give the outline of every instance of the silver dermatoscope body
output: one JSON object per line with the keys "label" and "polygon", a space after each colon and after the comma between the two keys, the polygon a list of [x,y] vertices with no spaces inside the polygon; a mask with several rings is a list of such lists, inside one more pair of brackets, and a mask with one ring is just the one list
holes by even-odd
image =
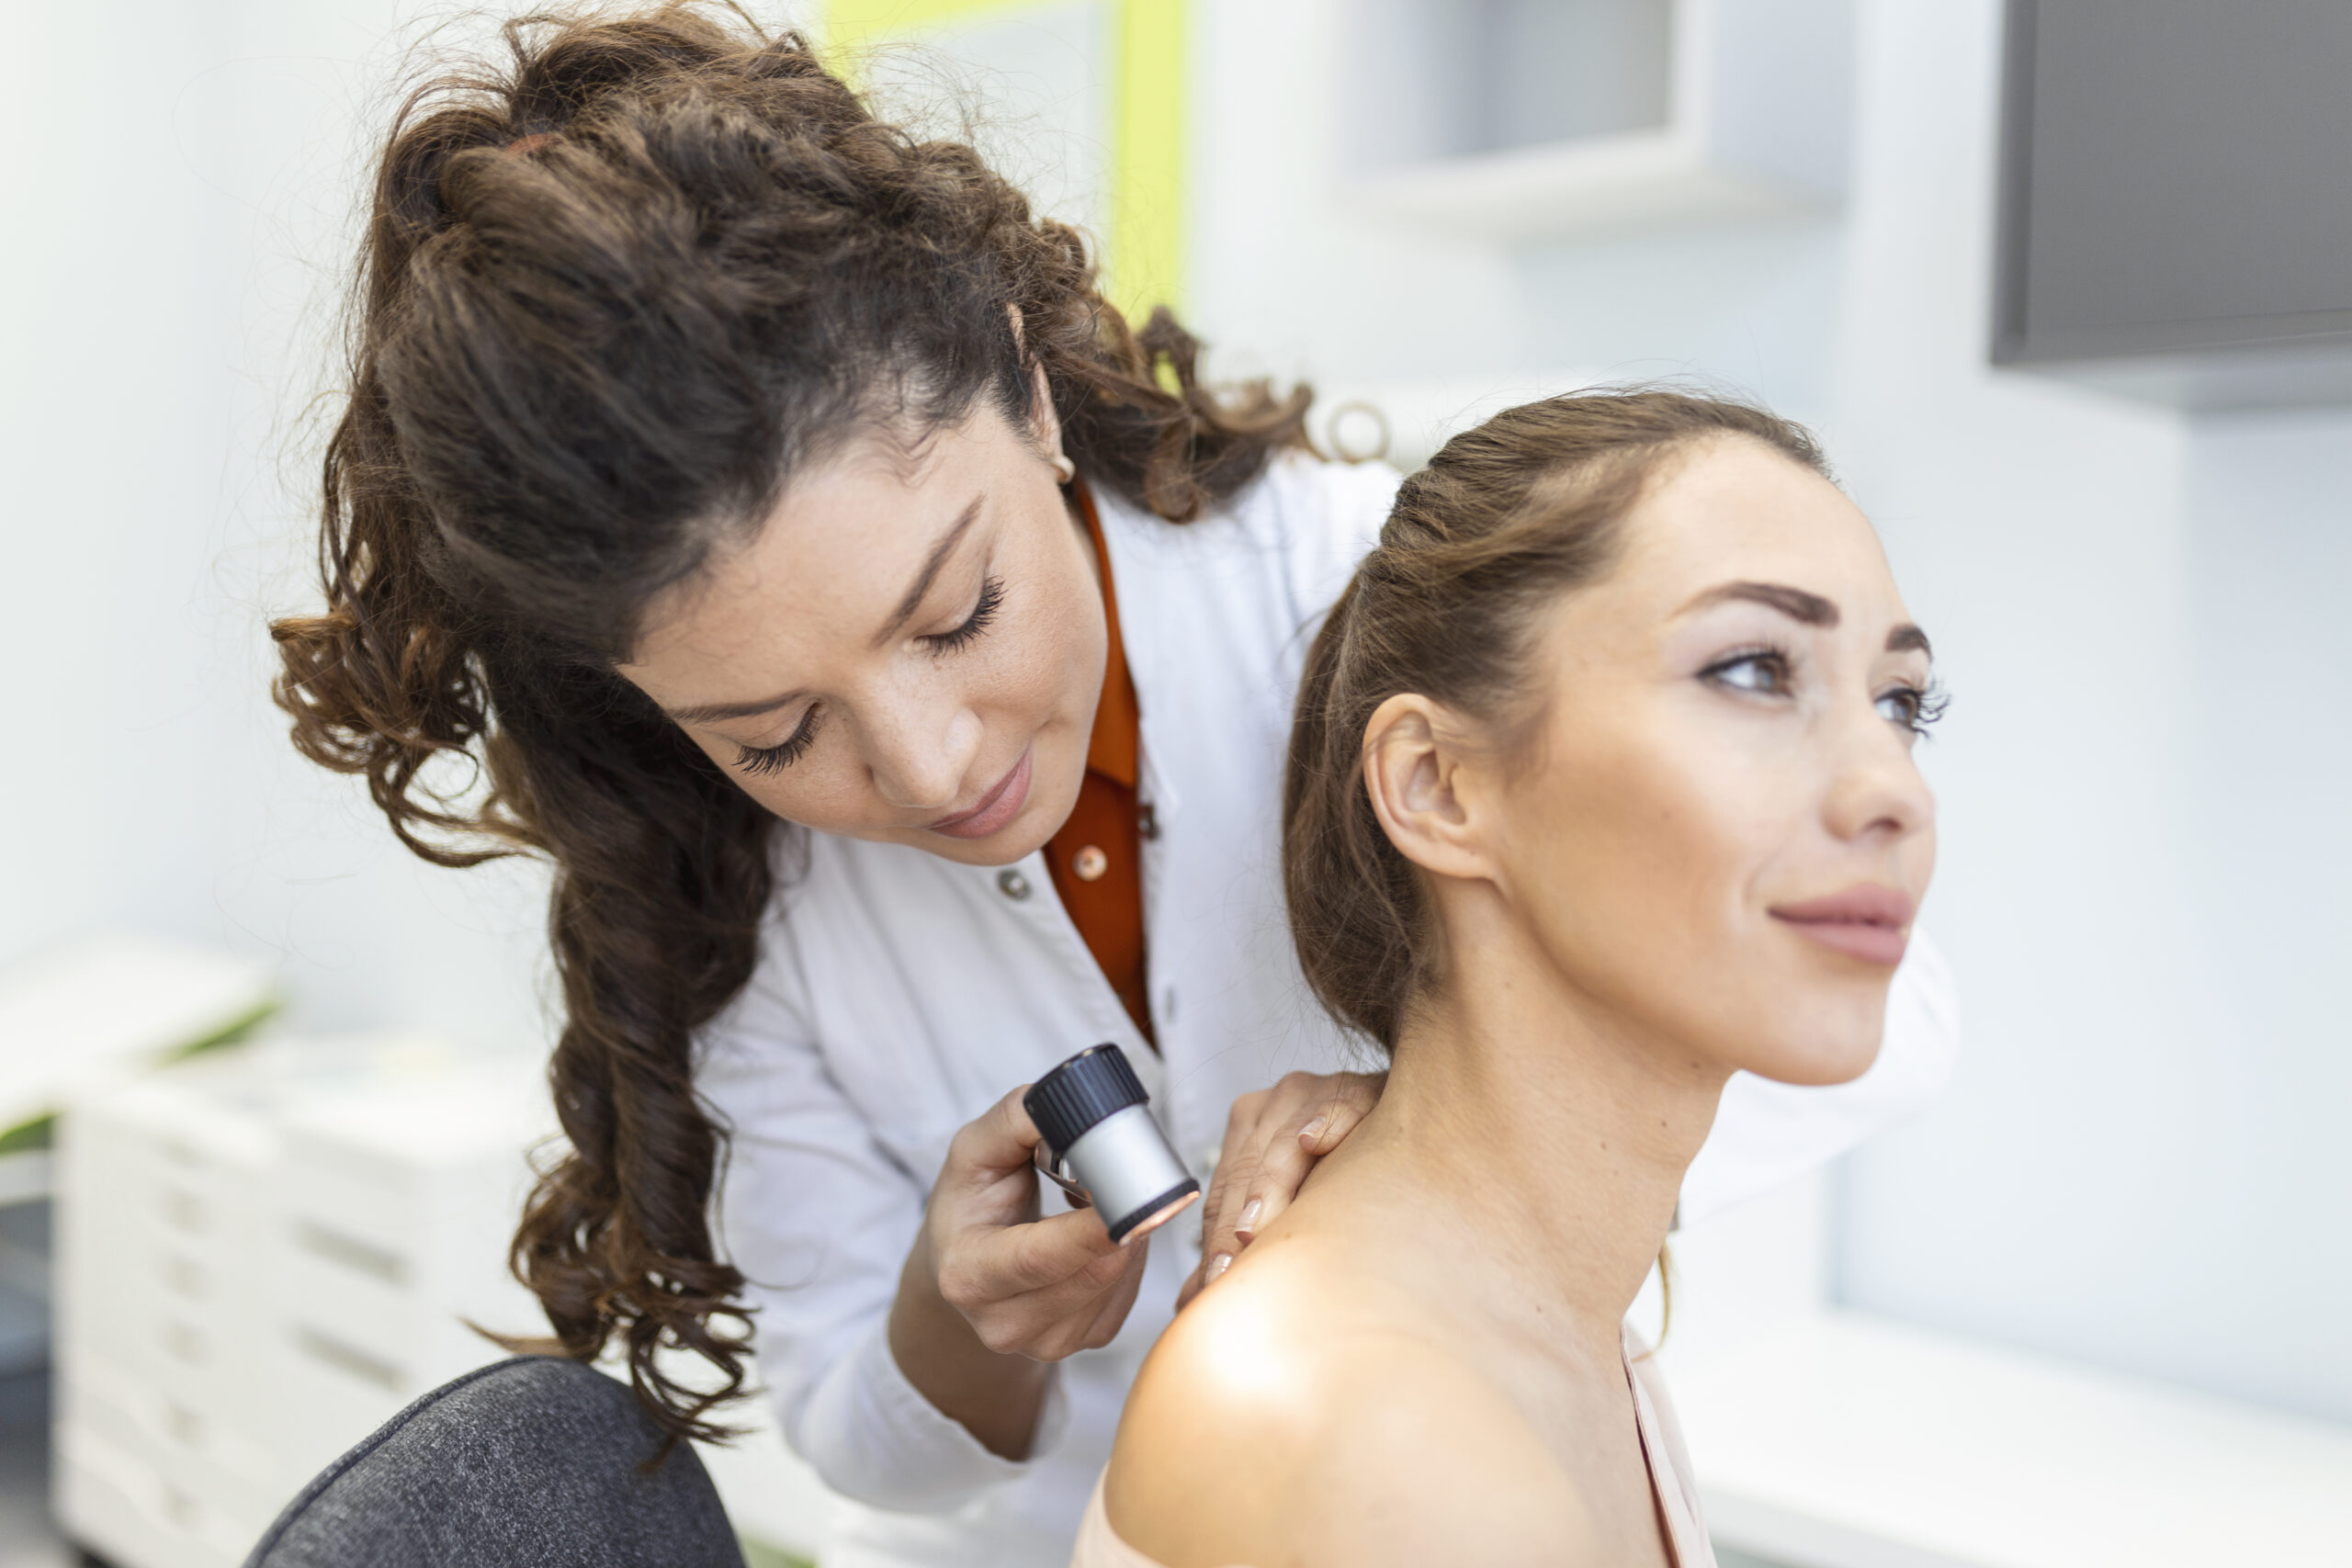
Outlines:
{"label": "silver dermatoscope body", "polygon": [[1043,1137],[1036,1158],[1039,1169],[1075,1197],[1089,1201],[1100,1213],[1113,1240],[1121,1244],[1147,1234],[1199,1198],[1199,1183],[1187,1171],[1148,1107],[1148,1096],[1119,1046],[1102,1043],[1069,1057],[1029,1089],[1023,1103]]}

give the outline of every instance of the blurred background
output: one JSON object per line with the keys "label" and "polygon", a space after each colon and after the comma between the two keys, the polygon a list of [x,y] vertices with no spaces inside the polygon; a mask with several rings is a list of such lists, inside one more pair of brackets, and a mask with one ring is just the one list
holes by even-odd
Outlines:
{"label": "blurred background", "polygon": [[[1942,868],[1924,920],[1958,971],[1967,1047],[1941,1105],[1811,1181],[1686,1232],[1670,1359],[1724,1561],[1807,1565],[2352,1562],[2351,738],[2329,705],[2352,572],[2352,10],[2336,0],[876,0],[749,6],[812,29],[891,115],[978,141],[1045,206],[1094,235],[1122,305],[1170,301],[1212,345],[1211,373],[1312,381],[1326,444],[1409,466],[1494,407],[1593,383],[1674,377],[1748,395],[1814,425],[1885,541],[1956,700],[1924,757],[1944,808]],[[548,1125],[533,1074],[550,1033],[537,868],[431,869],[398,848],[356,786],[298,761],[268,701],[267,618],[312,603],[313,497],[363,169],[408,73],[491,35],[496,14],[373,0],[8,1],[0,412],[0,643],[16,695],[1,739],[0,1139],[0,1563],[232,1564],[303,1478],[424,1387],[495,1353],[455,1319],[531,1326],[500,1259],[526,1148]],[[767,1561],[822,1557],[824,1498],[766,1433],[714,1463],[740,1528]]]}

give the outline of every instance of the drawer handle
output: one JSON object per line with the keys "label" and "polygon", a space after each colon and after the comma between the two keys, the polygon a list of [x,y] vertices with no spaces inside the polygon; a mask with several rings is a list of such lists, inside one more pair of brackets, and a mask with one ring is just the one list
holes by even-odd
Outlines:
{"label": "drawer handle", "polygon": [[405,1285],[409,1274],[405,1259],[397,1253],[337,1230],[306,1220],[298,1222],[295,1227],[296,1243],[305,1250],[323,1259],[378,1279],[395,1287]]}
{"label": "drawer handle", "polygon": [[203,1424],[197,1415],[175,1404],[167,1404],[164,1409],[164,1425],[171,1437],[185,1447],[202,1448]]}
{"label": "drawer handle", "polygon": [[163,1325],[162,1336],[164,1347],[175,1358],[191,1364],[200,1364],[206,1359],[207,1350],[203,1335],[195,1328],[175,1320],[166,1320]]}
{"label": "drawer handle", "polygon": [[404,1393],[406,1381],[400,1368],[368,1352],[307,1325],[296,1325],[293,1336],[300,1348],[314,1359],[345,1372],[372,1383],[396,1395]]}
{"label": "drawer handle", "polygon": [[194,1234],[200,1234],[208,1228],[208,1218],[203,1201],[196,1195],[176,1188],[164,1190],[162,1199],[162,1209],[165,1220],[175,1227]]}

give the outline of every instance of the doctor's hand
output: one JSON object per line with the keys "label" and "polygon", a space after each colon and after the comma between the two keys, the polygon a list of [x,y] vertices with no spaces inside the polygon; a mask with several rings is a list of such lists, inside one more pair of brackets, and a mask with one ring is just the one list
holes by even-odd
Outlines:
{"label": "doctor's hand", "polygon": [[1148,1256],[1146,1237],[1119,1247],[1091,1208],[1040,1218],[1040,1179],[1032,1162],[1040,1135],[1022,1104],[1023,1085],[956,1134],[930,1198],[923,1224],[908,1257],[888,1323],[889,1346],[902,1372],[936,1408],[962,1423],[990,1450],[1013,1460],[1025,1457],[1044,1395],[1047,1363],[1112,1341],[1135,1301]]}
{"label": "doctor's hand", "polygon": [[1239,1097],[1233,1104],[1218,1163],[1203,1208],[1202,1262],[1179,1293],[1179,1311],[1229,1266],[1234,1256],[1290,1204],[1316,1163],[1351,1133],[1378,1100],[1385,1084],[1385,1074],[1342,1073],[1326,1076],[1293,1072],[1267,1089]]}

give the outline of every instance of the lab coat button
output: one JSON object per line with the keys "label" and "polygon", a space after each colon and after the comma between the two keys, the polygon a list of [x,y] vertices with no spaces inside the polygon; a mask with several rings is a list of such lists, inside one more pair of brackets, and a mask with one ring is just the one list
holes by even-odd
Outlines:
{"label": "lab coat button", "polygon": [[1008,868],[998,874],[997,883],[1000,891],[1006,897],[1016,901],[1026,900],[1031,895],[1032,889],[1028,879],[1017,870]]}

